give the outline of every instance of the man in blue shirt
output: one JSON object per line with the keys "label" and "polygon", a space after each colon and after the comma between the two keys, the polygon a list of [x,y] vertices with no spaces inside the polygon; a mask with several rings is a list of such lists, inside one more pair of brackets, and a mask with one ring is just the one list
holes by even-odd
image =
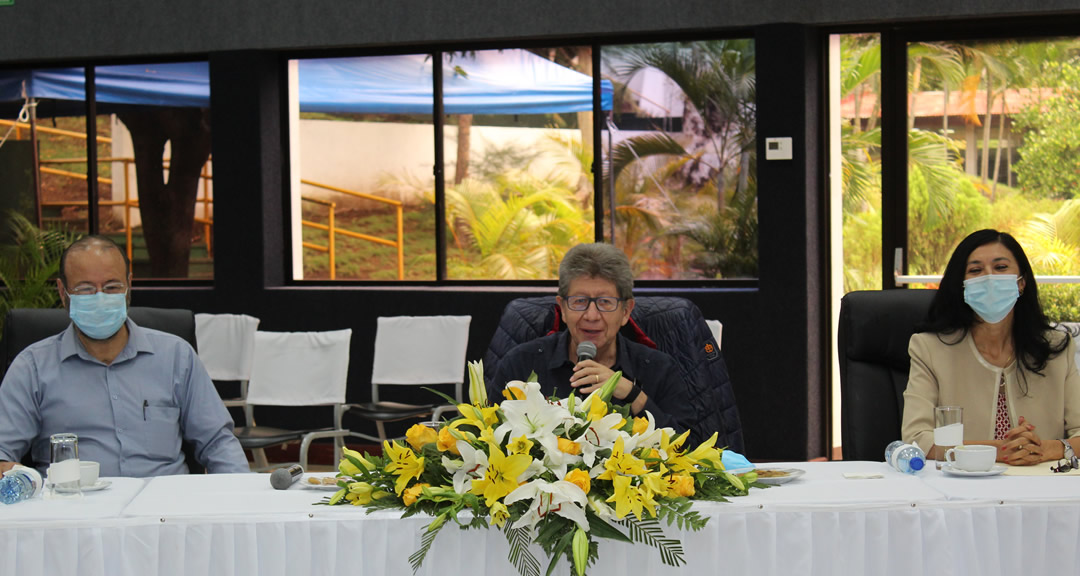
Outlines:
{"label": "man in blue shirt", "polygon": [[189,473],[181,448],[182,439],[193,443],[196,459],[212,473],[249,472],[244,453],[232,431],[233,423],[207,373],[190,344],[175,335],[139,327],[126,316],[131,276],[129,263],[121,248],[106,237],[90,236],[71,244],[62,256],[57,289],[73,321],[66,331],[29,346],[14,359],[0,386],[0,472],[7,470],[29,450],[36,466],[43,467],[49,463],[49,436],[66,431],[78,435],[80,459],[100,462],[100,475],[143,477]]}

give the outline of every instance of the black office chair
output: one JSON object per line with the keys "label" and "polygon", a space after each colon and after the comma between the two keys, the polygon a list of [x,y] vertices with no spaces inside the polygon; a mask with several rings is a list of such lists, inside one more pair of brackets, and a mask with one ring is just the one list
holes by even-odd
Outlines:
{"label": "black office chair", "polygon": [[[693,438],[699,440],[708,439],[714,431],[718,432],[717,447],[726,447],[739,453],[744,450],[743,432],[732,386],[723,357],[713,335],[696,305],[687,299],[675,297],[636,297],[631,319],[621,330],[622,334],[632,340],[658,349],[672,356],[679,366],[694,403]],[[507,304],[484,359],[485,375],[488,379],[494,375],[499,361],[515,346],[554,331],[565,329],[554,296],[515,299]]]}
{"label": "black office chair", "polygon": [[924,320],[936,291],[932,290],[853,291],[842,298],[838,335],[838,348],[841,385],[842,447],[844,460],[882,461],[885,447],[891,442],[900,438],[903,409],[903,393],[907,386],[909,367],[908,344],[917,324]]}
{"label": "black office chair", "polygon": [[[0,342],[0,366],[5,374],[13,359],[25,348],[36,342],[65,330],[71,321],[65,309],[41,309],[17,308],[9,311],[5,319],[2,342]],[[128,311],[129,317],[140,326],[174,334],[184,339],[197,350],[194,314],[190,310],[141,307],[131,307]],[[194,456],[194,447],[185,441],[182,446],[190,473],[205,473],[205,469]]]}

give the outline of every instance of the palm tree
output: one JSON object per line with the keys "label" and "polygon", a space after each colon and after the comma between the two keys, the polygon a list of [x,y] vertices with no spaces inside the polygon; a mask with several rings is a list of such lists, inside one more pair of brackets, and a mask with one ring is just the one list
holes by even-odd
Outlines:
{"label": "palm tree", "polygon": [[0,281],[5,289],[0,292],[0,334],[8,310],[15,308],[53,308],[59,306],[59,296],[52,279],[58,275],[61,254],[68,245],[78,238],[78,234],[64,230],[40,230],[20,213],[12,211],[6,214],[7,229],[4,238],[0,242]]}
{"label": "palm tree", "polygon": [[746,39],[638,45],[613,49],[614,58],[623,62],[612,71],[626,83],[636,74],[648,68],[659,70],[674,82],[683,93],[687,105],[683,120],[683,132],[689,137],[685,149],[696,158],[683,167],[682,173],[687,183],[696,189],[711,181],[715,183],[718,209],[723,209],[728,180],[735,179],[737,190],[746,190],[752,175],[751,164],[756,140],[755,109],[756,76],[753,42]]}

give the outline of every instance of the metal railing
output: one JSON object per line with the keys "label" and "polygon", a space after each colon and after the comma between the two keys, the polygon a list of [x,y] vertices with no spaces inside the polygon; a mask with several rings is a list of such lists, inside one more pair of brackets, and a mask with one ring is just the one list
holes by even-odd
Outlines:
{"label": "metal railing", "polygon": [[397,248],[397,280],[404,280],[403,208],[402,202],[303,179],[300,182],[307,185],[393,206],[396,211],[396,241],[389,240],[336,227],[335,222],[336,203],[324,200],[301,196],[301,200],[327,206],[329,215],[327,224],[322,224],[302,219],[302,225],[328,232],[328,245],[322,246],[307,242],[301,243],[305,247],[329,254],[329,272],[331,280],[336,279],[336,256],[334,247],[336,234],[365,241]]}
{"label": "metal railing", "polygon": [[[902,273],[903,259],[903,249],[898,247],[894,253],[894,282],[897,287],[907,284],[935,284],[941,281],[942,275],[905,275]],[[1080,276],[1055,276],[1035,275],[1036,282],[1040,284],[1080,284]]]}
{"label": "metal railing", "polygon": [[[401,202],[309,180],[300,180],[303,184],[359,198],[393,206],[396,211],[396,241],[390,240],[337,227],[335,223],[336,203],[303,196],[300,200],[327,206],[329,211],[328,224],[323,224],[306,220],[301,221],[303,226],[328,231],[328,244],[323,246],[308,242],[301,242],[305,248],[328,253],[330,279],[336,279],[336,260],[335,239],[339,235],[397,248],[397,276],[399,280],[404,280],[403,206]],[[130,198],[130,168],[135,158],[117,157],[98,158],[98,163],[113,162],[123,162],[124,200],[99,200],[98,206],[124,206],[124,224],[127,255],[130,261],[133,256],[131,209],[139,207],[139,201]],[[49,165],[86,164],[86,158],[62,158],[58,159],[39,160],[39,172],[74,179],[86,180],[88,175],[61,169],[49,167]],[[213,201],[208,190],[213,177],[209,172],[210,158],[201,172],[202,191],[196,202],[203,204],[203,214],[209,214]],[[204,227],[203,234],[208,255],[212,257],[212,235],[213,217],[197,217],[193,219]],[[39,126],[34,128],[42,133],[86,140],[86,134],[62,129]],[[40,205],[51,207],[88,207],[88,201],[42,201]],[[30,124],[0,119],[0,126],[15,126],[15,139],[21,139],[21,130],[30,128]],[[112,144],[111,137],[97,136],[97,143]],[[112,185],[113,178],[97,177],[99,183]],[[166,160],[163,165],[168,168],[169,164]]]}

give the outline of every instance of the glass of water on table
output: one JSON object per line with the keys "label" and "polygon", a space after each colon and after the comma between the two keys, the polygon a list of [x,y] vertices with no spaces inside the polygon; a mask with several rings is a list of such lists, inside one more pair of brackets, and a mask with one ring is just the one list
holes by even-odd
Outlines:
{"label": "glass of water on table", "polygon": [[963,444],[963,436],[962,407],[956,406],[940,406],[935,408],[934,444],[939,447],[941,452],[935,460],[937,469],[942,469],[944,451]]}

